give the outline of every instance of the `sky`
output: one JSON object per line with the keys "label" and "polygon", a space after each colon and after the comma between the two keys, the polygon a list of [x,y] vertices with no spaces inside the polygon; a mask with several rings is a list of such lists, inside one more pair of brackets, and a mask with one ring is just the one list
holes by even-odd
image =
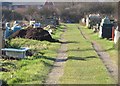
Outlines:
{"label": "sky", "polygon": [[[47,1],[58,2],[116,2],[120,1],[120,0],[49,0]],[[47,0],[45,0],[0,0],[0,2],[43,2]]]}

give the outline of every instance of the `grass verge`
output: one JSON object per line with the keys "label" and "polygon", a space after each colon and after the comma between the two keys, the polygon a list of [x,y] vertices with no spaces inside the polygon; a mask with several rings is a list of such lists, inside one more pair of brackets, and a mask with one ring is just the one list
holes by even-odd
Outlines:
{"label": "grass verge", "polygon": [[[23,47],[29,47],[31,52],[34,54],[31,56],[26,56],[28,57],[20,60],[7,60],[1,59],[1,66],[9,71],[5,72],[1,71],[0,74],[1,75],[0,79],[7,82],[9,84],[40,84],[44,83],[44,82],[54,63],[55,59],[55,58],[57,55],[57,50],[59,49],[60,45],[60,43],[51,43],[47,41],[41,41],[28,39],[18,38],[14,38],[16,39],[12,39],[11,44],[12,45],[17,45]],[[62,25],[58,27],[57,28],[54,32],[53,37],[54,38],[59,39],[61,34],[62,34],[63,25],[62,27]]]}

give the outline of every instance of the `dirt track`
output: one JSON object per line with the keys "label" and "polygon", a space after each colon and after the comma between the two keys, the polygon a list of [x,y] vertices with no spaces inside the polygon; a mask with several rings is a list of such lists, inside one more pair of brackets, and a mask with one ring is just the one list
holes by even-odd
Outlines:
{"label": "dirt track", "polygon": [[104,51],[98,43],[94,41],[91,42],[88,36],[84,35],[84,34],[80,28],[78,27],[79,30],[81,34],[85,39],[91,43],[94,49],[102,61],[110,75],[112,77],[117,81],[118,79],[118,66],[112,62],[112,61],[108,53]]}
{"label": "dirt track", "polygon": [[[63,43],[62,42],[61,47],[58,52],[58,55],[54,64],[52,71],[50,72],[46,81],[45,84],[61,84],[59,83],[59,79],[64,73],[64,69],[65,63],[67,60],[67,53],[66,55],[67,47],[67,43]],[[90,41],[88,36],[87,38],[86,34],[85,36],[81,29],[77,28],[80,30],[80,34],[88,41],[90,42],[93,47],[93,48],[96,52],[102,61],[108,71],[108,72],[112,78],[113,77],[117,82],[118,78],[118,70],[117,65],[113,64],[113,63],[108,53],[104,51],[103,50],[100,45],[96,42],[95,41],[91,42]],[[61,40],[65,42],[65,40],[62,34],[61,39]]]}
{"label": "dirt track", "polygon": [[[62,34],[61,38],[61,42],[62,40],[63,42],[61,45],[60,49],[58,51],[58,56],[56,58],[52,71],[49,73],[48,78],[45,83],[46,84],[61,84],[59,83],[59,79],[64,73],[64,65],[67,59],[67,53],[66,55],[67,47],[67,43],[63,43],[66,41],[65,40],[63,36]],[[64,30],[66,31],[66,29]],[[66,32],[63,33],[64,34]]]}

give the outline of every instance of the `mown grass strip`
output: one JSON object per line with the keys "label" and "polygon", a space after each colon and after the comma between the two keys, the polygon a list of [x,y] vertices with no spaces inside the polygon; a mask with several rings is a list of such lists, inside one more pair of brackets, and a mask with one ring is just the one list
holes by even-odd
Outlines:
{"label": "mown grass strip", "polygon": [[67,24],[68,29],[65,35],[64,34],[66,41],[67,39],[68,45],[68,52],[67,50],[68,57],[68,61],[67,59],[66,64],[64,70],[64,75],[61,77],[60,82],[60,83],[65,84],[113,84],[116,82],[109,76],[109,72],[108,74],[107,70],[100,59],[95,51],[92,46],[90,42],[84,39],[82,35],[80,35],[80,33],[76,26],[78,24]]}
{"label": "mown grass strip", "polygon": [[113,63],[118,64],[118,52],[117,45],[114,44],[114,42],[106,39],[102,39],[97,36],[99,36],[98,33],[94,33],[92,30],[87,28],[83,26],[80,26],[81,29],[83,33],[87,36],[88,36],[89,39],[92,43],[92,41],[96,41],[102,48],[102,49],[108,53],[109,53],[110,56],[113,61]]}

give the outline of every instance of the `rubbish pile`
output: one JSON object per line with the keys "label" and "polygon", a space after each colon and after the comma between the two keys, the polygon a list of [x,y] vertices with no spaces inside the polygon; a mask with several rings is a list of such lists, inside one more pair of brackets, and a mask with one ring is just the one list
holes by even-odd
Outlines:
{"label": "rubbish pile", "polygon": [[30,28],[26,29],[22,29],[17,31],[10,36],[10,37],[14,38],[18,37],[30,39],[38,40],[43,41],[44,40],[52,42],[59,42],[59,41],[52,38],[52,37],[47,30],[42,29],[44,28],[37,27],[39,28],[32,28],[28,29]]}

